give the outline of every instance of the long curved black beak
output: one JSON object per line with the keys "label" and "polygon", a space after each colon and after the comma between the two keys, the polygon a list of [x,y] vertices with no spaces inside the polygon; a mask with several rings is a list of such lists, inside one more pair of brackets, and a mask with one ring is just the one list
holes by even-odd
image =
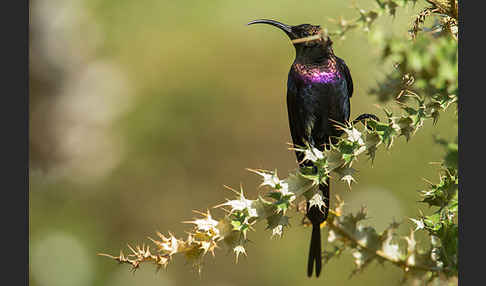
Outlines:
{"label": "long curved black beak", "polygon": [[276,27],[280,29],[286,33],[288,37],[292,39],[292,26],[290,26],[274,20],[264,19],[257,19],[259,20],[254,20],[248,23],[247,25],[258,24],[268,24]]}

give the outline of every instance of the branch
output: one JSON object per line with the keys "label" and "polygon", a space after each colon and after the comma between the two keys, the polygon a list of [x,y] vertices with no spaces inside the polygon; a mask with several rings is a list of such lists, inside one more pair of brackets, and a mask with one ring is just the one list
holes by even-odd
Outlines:
{"label": "branch", "polygon": [[427,265],[417,264],[410,264],[407,259],[400,259],[395,256],[389,255],[383,250],[379,249],[372,248],[362,242],[362,238],[358,238],[337,222],[335,220],[331,220],[331,223],[326,224],[329,228],[340,236],[356,245],[361,249],[367,252],[376,256],[381,259],[385,260],[407,271],[414,270],[426,271],[430,271],[434,272],[443,271],[440,267]]}

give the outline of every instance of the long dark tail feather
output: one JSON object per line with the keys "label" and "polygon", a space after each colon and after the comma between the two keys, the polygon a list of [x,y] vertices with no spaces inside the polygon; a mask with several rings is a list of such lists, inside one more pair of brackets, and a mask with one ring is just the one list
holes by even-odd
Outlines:
{"label": "long dark tail feather", "polygon": [[321,244],[320,225],[318,224],[313,224],[312,231],[311,241],[309,251],[308,262],[307,273],[308,277],[312,277],[314,262],[315,262],[316,277],[319,277],[321,270],[322,266],[321,253]]}
{"label": "long dark tail feather", "polygon": [[315,262],[316,277],[319,277],[322,268],[321,247],[321,243],[320,224],[326,220],[327,218],[329,207],[329,180],[327,180],[327,184],[320,184],[319,188],[322,193],[325,207],[319,210],[314,207],[309,209],[307,214],[312,223],[312,231],[311,242],[309,250],[308,266],[307,271],[308,276],[311,277],[312,276],[314,263]]}

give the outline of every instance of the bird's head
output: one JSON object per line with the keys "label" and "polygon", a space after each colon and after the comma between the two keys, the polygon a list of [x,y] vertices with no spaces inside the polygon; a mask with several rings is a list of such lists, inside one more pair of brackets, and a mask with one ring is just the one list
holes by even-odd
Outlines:
{"label": "bird's head", "polygon": [[247,25],[258,24],[267,24],[276,27],[285,32],[293,44],[296,49],[298,55],[300,51],[311,50],[318,50],[325,53],[329,52],[332,53],[332,42],[328,35],[324,33],[320,25],[302,24],[293,26],[287,25],[274,20],[262,19],[250,21]]}

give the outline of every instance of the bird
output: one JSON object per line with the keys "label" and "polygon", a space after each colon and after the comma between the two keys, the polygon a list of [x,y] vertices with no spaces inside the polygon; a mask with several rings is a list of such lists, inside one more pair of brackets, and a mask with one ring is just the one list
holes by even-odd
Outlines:
{"label": "bird", "polygon": [[[349,69],[344,60],[335,55],[330,37],[324,33],[320,25],[302,24],[293,26],[269,19],[260,19],[251,21],[246,25],[265,24],[276,27],[284,32],[291,41],[295,49],[295,58],[290,68],[287,83],[287,108],[290,131],[298,163],[300,168],[310,167],[316,170],[311,161],[305,159],[305,154],[295,147],[311,146],[322,151],[331,143],[335,144],[338,138],[343,132],[342,128],[338,128],[336,125],[348,123],[350,115],[350,99],[353,94],[353,81]],[[307,270],[308,277],[312,277],[314,265],[316,278],[320,275],[322,266],[321,239],[320,226],[327,219],[329,211],[329,179],[319,185],[319,191],[321,192],[324,206],[311,205],[307,200],[306,216],[312,224],[312,231],[308,257]],[[353,123],[370,118],[377,119],[373,114],[362,114]]]}

